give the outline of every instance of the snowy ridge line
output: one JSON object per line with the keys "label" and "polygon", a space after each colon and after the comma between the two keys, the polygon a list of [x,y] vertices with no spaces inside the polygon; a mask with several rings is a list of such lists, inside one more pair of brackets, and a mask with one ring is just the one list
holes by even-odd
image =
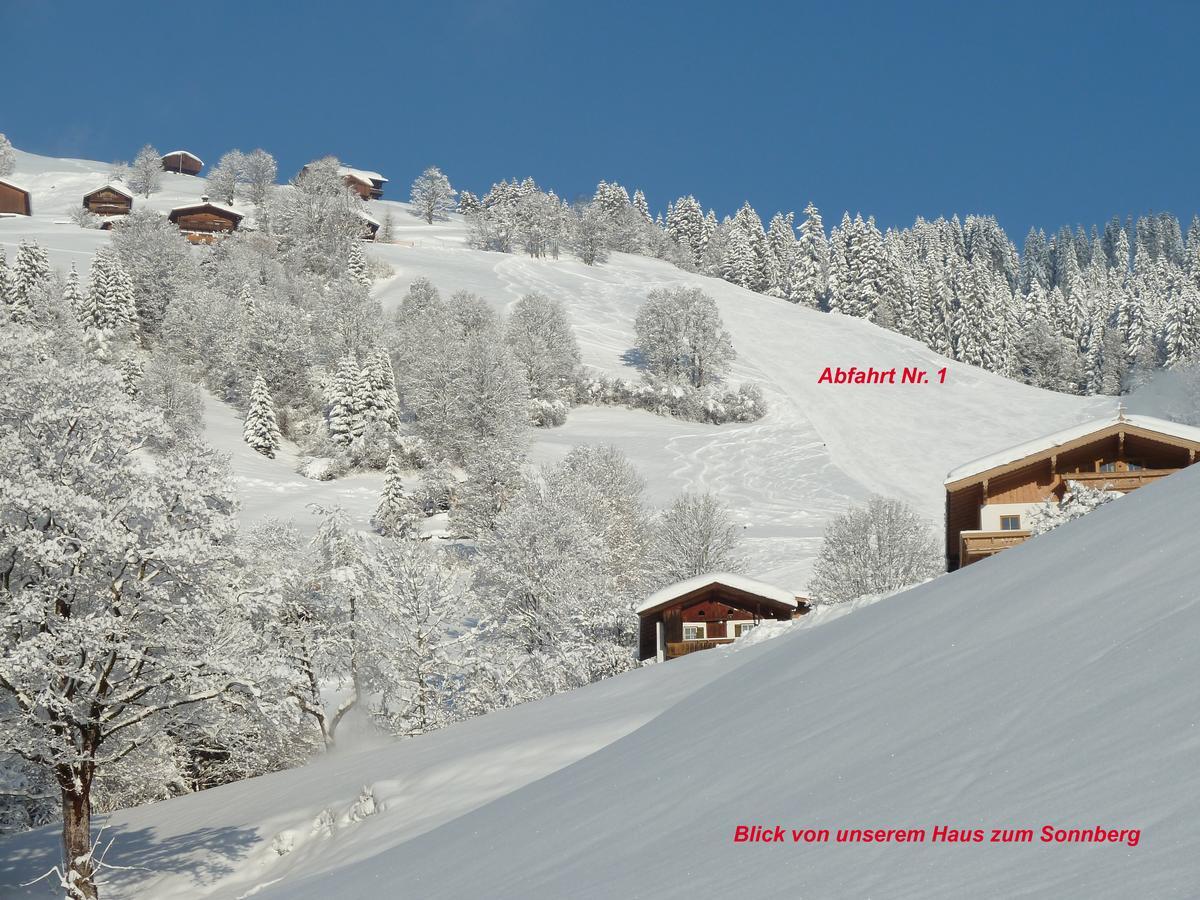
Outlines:
{"label": "snowy ridge line", "polygon": [[1193,441],[1200,441],[1200,428],[1150,416],[1140,415],[1117,414],[1106,418],[1093,419],[1011,447],[997,453],[982,457],[951,470],[944,481],[948,484],[1018,460],[1026,456],[1047,451],[1105,427],[1123,423],[1170,436]]}
{"label": "snowy ridge line", "polygon": [[794,608],[798,606],[796,596],[791,592],[765,582],[745,576],[723,572],[715,572],[698,576],[667,586],[652,594],[638,606],[636,611],[640,613],[698,589],[713,584],[719,584],[736,590],[759,595]]}

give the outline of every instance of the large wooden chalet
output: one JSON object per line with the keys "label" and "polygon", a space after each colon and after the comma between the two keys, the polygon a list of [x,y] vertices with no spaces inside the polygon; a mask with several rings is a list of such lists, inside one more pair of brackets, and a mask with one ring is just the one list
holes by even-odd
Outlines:
{"label": "large wooden chalet", "polygon": [[337,170],[347,185],[364,200],[381,199],[387,179],[378,172],[357,169],[350,167],[342,166]]}
{"label": "large wooden chalet", "polygon": [[32,208],[30,194],[27,190],[8,180],[0,179],[0,214],[32,216]]}
{"label": "large wooden chalet", "polygon": [[194,176],[199,174],[203,167],[203,161],[197,156],[185,150],[174,150],[162,156],[161,160],[163,169],[170,172]]}
{"label": "large wooden chalet", "polygon": [[639,620],[639,658],[663,661],[729,643],[764,620],[788,620],[808,612],[806,600],[773,585],[743,576],[726,573],[711,573],[673,584],[652,594],[637,609]]}
{"label": "large wooden chalet", "polygon": [[245,215],[230,207],[209,201],[208,197],[202,197],[200,203],[176,207],[169,212],[169,220],[177,225],[188,240],[194,243],[210,243],[222,234],[233,232],[238,228]]}
{"label": "large wooden chalet", "polygon": [[1050,498],[1061,499],[1070,481],[1123,494],[1194,464],[1200,451],[1200,429],[1152,417],[1127,415],[1122,411],[1115,418],[1089,422],[1016,446],[952,470],[945,482],[946,498],[945,514],[947,571],[952,571],[1027,540],[1030,513]]}
{"label": "large wooden chalet", "polygon": [[131,210],[133,199],[132,193],[114,184],[109,183],[84,195],[83,200],[83,206],[95,215],[107,217],[112,216],[127,215]]}

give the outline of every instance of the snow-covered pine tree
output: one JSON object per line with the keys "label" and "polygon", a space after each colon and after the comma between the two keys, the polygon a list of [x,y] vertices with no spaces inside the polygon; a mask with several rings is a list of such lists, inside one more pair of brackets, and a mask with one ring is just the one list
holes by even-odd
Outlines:
{"label": "snow-covered pine tree", "polygon": [[122,358],[118,368],[120,373],[122,389],[126,395],[135,399],[140,393],[140,385],[143,375],[143,369],[134,355],[130,353]]}
{"label": "snow-covered pine tree", "polygon": [[792,294],[788,298],[800,304],[814,309],[821,308],[826,294],[827,273],[829,264],[829,250],[822,220],[818,209],[810,201],[804,209],[805,219],[800,228],[800,235],[796,251],[795,273],[793,277]]}
{"label": "snow-covered pine tree", "polygon": [[6,177],[12,174],[15,169],[15,154],[11,143],[5,134],[0,133],[0,177]]}
{"label": "snow-covered pine tree", "polygon": [[410,201],[418,215],[430,224],[455,208],[455,197],[458,193],[452,187],[449,180],[437,166],[430,166],[412,183]]}
{"label": "snow-covered pine tree", "polygon": [[11,299],[8,311],[11,319],[15,322],[31,322],[35,317],[35,306],[41,293],[50,283],[51,272],[46,251],[35,242],[23,240],[19,245],[10,274],[11,282]]}
{"label": "snow-covered pine tree", "polygon": [[63,287],[63,300],[68,309],[79,318],[84,305],[84,298],[80,286],[80,278],[74,263],[72,263]]}
{"label": "snow-covered pine tree", "polygon": [[641,189],[637,189],[634,194],[632,202],[632,206],[645,224],[653,224],[653,218],[651,215],[645,195]]}
{"label": "snow-covered pine tree", "polygon": [[404,494],[402,477],[399,463],[394,453],[389,455],[385,470],[382,496],[371,521],[373,526],[382,534],[389,537],[407,537],[415,534],[422,517],[414,501]]}
{"label": "snow-covered pine tree", "polygon": [[347,446],[362,433],[363,424],[362,407],[362,399],[360,395],[360,369],[355,355],[351,352],[343,356],[330,383],[330,393],[327,410],[327,425],[329,433],[335,442]]}
{"label": "snow-covered pine tree", "polygon": [[115,337],[135,336],[138,322],[136,306],[134,302],[132,284],[115,251],[110,248],[100,248],[93,259],[89,280],[89,287],[83,305],[80,319],[85,331],[90,332],[97,351],[103,353],[108,341]]}
{"label": "snow-covered pine tree", "polygon": [[7,318],[8,308],[14,301],[15,283],[15,277],[8,265],[4,249],[0,246],[0,308],[4,311]]}
{"label": "snow-covered pine tree", "polygon": [[366,365],[361,369],[357,390],[361,414],[364,424],[375,422],[381,423],[390,429],[396,428],[399,424],[399,403],[395,378],[389,353],[386,349],[378,348],[369,354]]}
{"label": "snow-covered pine tree", "polygon": [[767,233],[767,240],[769,251],[768,278],[768,292],[774,296],[791,299],[793,292],[793,283],[796,267],[797,254],[796,249],[796,235],[793,225],[795,213],[789,212],[787,214],[777,213],[771,219]]}
{"label": "snow-covered pine tree", "polygon": [[128,176],[127,183],[134,192],[146,198],[160,189],[163,168],[161,156],[155,148],[147,143],[138,153],[132,165]]}
{"label": "snow-covered pine tree", "polygon": [[266,381],[262,374],[258,373],[255,378],[248,403],[243,430],[243,439],[252,449],[269,458],[274,458],[275,452],[281,446],[281,437],[273,401]]}
{"label": "snow-covered pine tree", "polygon": [[360,243],[355,243],[350,245],[347,267],[347,275],[356,283],[366,288],[370,288],[373,280],[368,270],[367,261]]}

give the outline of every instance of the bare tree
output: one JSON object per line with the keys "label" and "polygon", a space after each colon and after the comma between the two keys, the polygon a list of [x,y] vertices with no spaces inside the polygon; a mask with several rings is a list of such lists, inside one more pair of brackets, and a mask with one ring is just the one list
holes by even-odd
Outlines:
{"label": "bare tree", "polygon": [[910,506],[900,501],[873,495],[864,507],[852,509],[829,523],[809,587],[813,599],[824,602],[844,602],[868,595],[895,591],[931,578],[942,571],[939,545],[934,533]]}
{"label": "bare tree", "polygon": [[435,166],[430,166],[412,184],[410,201],[415,208],[416,213],[431,225],[436,218],[440,218],[455,208],[455,198],[457,194],[446,176]]}
{"label": "bare tree", "polygon": [[152,146],[147,144],[138,153],[131,167],[127,182],[132,190],[146,198],[160,189],[162,170],[162,159],[158,151]]}
{"label": "bare tree", "polygon": [[651,564],[658,584],[668,584],[710,572],[738,572],[742,568],[739,552],[740,536],[728,506],[712,493],[684,492],[657,518]]}

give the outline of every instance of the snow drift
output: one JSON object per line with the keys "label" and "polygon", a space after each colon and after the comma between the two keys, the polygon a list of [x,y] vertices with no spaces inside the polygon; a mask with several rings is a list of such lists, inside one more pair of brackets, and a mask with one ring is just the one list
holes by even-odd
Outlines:
{"label": "snow drift", "polygon": [[[148,866],[154,873],[118,873],[111,896],[321,898],[390,894],[428,898],[815,896],[896,897],[1191,897],[1200,874],[1191,831],[1200,814],[1200,742],[1196,735],[1197,642],[1200,638],[1200,560],[1194,552],[1194,510],[1200,502],[1200,470],[1187,470],[1000,555],[817,627],[801,627],[750,648],[698,654],[382,749],[323,760],[312,766],[113,816],[113,862]],[[1140,828],[1137,843],[960,843],[749,844],[732,841],[738,824],[810,828],[1025,828]],[[44,830],[0,845],[0,893],[48,897],[14,883],[52,857],[54,833]],[[364,783],[373,787],[377,813],[291,853],[278,843],[281,832],[306,835],[333,797],[349,814]]]}

